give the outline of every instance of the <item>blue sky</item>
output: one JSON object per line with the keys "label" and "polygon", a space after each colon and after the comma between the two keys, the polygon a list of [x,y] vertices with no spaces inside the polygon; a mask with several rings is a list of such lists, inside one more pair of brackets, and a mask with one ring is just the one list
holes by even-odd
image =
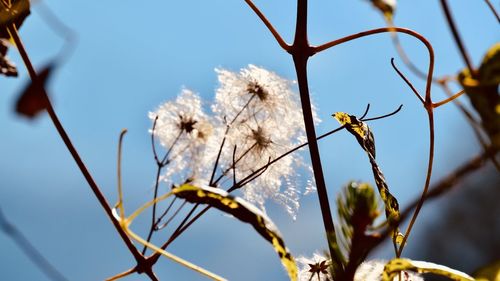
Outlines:
{"label": "blue sky", "polygon": [[[163,102],[173,99],[184,86],[197,91],[210,105],[217,83],[214,68],[221,67],[236,71],[250,64],[261,66],[289,79],[296,79],[291,57],[281,50],[268,31],[243,1],[141,1],[138,7],[136,1],[73,1],[51,0],[45,2],[77,35],[77,44],[72,56],[61,65],[48,88],[58,113],[84,160],[110,202],[115,202],[117,138],[122,127],[130,130],[124,142],[124,185],[129,209],[137,207],[151,197],[155,171],[148,131],[152,125],[146,114]],[[17,53],[13,48],[8,54],[18,66],[21,76],[17,79],[0,77],[0,126],[2,130],[0,146],[0,204],[4,212],[49,259],[71,280],[101,280],[134,266],[133,260],[96,201],[46,115],[32,121],[20,118],[12,111],[17,95],[27,80],[27,74]],[[371,115],[385,114],[404,104],[403,110],[395,117],[371,123],[377,141],[377,157],[394,194],[403,206],[420,193],[424,181],[428,135],[426,115],[414,96],[390,67],[390,58],[397,56],[387,34],[362,39],[339,46],[313,57],[309,65],[310,91],[323,121],[316,130],[321,133],[337,127],[337,122],[329,116],[338,110],[360,115],[368,102],[372,105]],[[271,247],[253,229],[212,210],[170,248],[172,252],[232,280],[286,280],[286,275]],[[427,37],[436,50],[436,75],[456,74],[464,65],[453,42],[438,1],[400,1],[395,19],[396,25],[413,29]],[[319,44],[353,33],[385,25],[382,18],[366,1],[310,1],[310,43]],[[451,105],[436,110],[436,154],[434,179],[438,179],[480,150],[471,130],[455,107]],[[366,156],[350,134],[341,132],[319,143],[331,201],[341,186],[351,179],[373,181]],[[294,255],[309,255],[326,247],[316,193],[303,197],[297,221],[292,221],[282,208],[272,203],[268,204],[268,215],[275,221]],[[482,1],[449,1],[474,64],[478,64],[487,48],[499,40],[496,20]],[[35,4],[32,13],[21,29],[21,35],[36,66],[41,67],[57,54],[64,42],[43,20]],[[3,280],[45,280],[43,276],[7,237],[0,235],[0,260]],[[255,1],[287,41],[292,42],[295,20],[295,0]],[[155,268],[163,280],[204,280],[199,275],[163,259]],[[424,47],[412,38],[401,36],[404,47],[418,66],[426,68],[428,60]],[[425,240],[425,218],[440,210],[432,202],[424,211],[413,238]],[[415,85],[423,92],[424,82],[409,74]],[[379,249],[375,256],[390,257],[389,249]],[[436,88],[432,94],[438,101],[445,96]],[[135,275],[125,280],[148,280],[142,276]],[[407,255],[412,257],[411,237]]]}

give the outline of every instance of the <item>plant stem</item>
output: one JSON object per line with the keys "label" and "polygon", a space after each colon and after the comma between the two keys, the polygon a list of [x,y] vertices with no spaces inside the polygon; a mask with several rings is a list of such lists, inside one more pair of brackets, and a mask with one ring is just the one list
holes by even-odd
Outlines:
{"label": "plant stem", "polygon": [[50,279],[53,280],[66,281],[68,280],[57,268],[53,266],[43,254],[39,251],[36,248],[28,239],[17,227],[7,220],[7,218],[3,213],[0,207],[0,231],[2,231],[13,240],[22,251],[28,259]]}
{"label": "plant stem", "polygon": [[[91,175],[70,139],[54,110],[49,98],[44,88],[42,88],[42,92],[40,93],[45,101],[47,112],[61,138],[69,151],[78,167],[98,200],[100,204],[105,211],[108,217],[112,222],[115,228],[138,263],[142,262],[144,258],[137,250],[121,227],[119,222],[114,217],[109,204]],[[32,81],[36,81],[38,77],[24,46],[15,26],[12,25],[7,28],[13,39],[27,69]]]}
{"label": "plant stem", "polygon": [[316,135],[311,103],[309,94],[307,74],[307,64],[308,58],[312,55],[311,48],[308,42],[307,29],[307,0],[298,0],[297,7],[297,17],[295,34],[295,38],[290,50],[290,52],[293,58],[297,76],[304,121],[313,171],[317,187],[318,195],[322,216],[327,238],[331,258],[338,264],[336,252],[334,248],[336,244],[336,234],[328,198],[327,190],[322,167]]}
{"label": "plant stem", "polygon": [[470,58],[466,50],[455,23],[451,14],[451,12],[448,5],[447,0],[440,0],[441,6],[446,17],[449,26],[453,35],[453,37],[455,41],[463,59],[466,65],[469,70],[469,72],[473,78],[477,78],[477,74],[474,68]]}

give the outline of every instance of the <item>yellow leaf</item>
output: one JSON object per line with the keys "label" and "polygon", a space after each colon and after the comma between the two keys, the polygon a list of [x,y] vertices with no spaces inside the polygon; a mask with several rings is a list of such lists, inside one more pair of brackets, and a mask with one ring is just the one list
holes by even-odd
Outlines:
{"label": "yellow leaf", "polygon": [[297,281],[297,267],[294,259],[287,249],[279,232],[274,224],[264,213],[254,206],[240,198],[234,197],[230,195],[225,191],[221,189],[199,185],[197,186],[187,183],[173,189],[172,191],[177,197],[182,198],[192,203],[208,204],[212,207],[216,208],[233,216],[241,221],[251,224],[258,233],[265,239],[272,244],[279,256],[283,265],[288,273],[290,280]]}
{"label": "yellow leaf", "polygon": [[461,281],[474,281],[474,278],[462,272],[450,268],[445,266],[432,263],[428,262],[418,261],[414,261],[407,259],[397,258],[388,262],[384,268],[382,279],[382,281],[391,281],[402,271],[408,270],[413,271],[420,273],[430,273],[438,275],[447,277],[452,280]]}

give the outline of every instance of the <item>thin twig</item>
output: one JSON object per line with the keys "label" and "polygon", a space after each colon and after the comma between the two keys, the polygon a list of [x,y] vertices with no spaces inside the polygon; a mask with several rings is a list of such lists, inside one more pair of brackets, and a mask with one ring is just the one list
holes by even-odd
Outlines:
{"label": "thin twig", "polygon": [[486,4],[487,4],[491,11],[494,15],[498,22],[500,23],[500,17],[498,13],[495,8],[491,2],[492,1],[486,0],[485,0]]}
{"label": "thin twig", "polygon": [[209,183],[210,186],[214,185],[214,182],[213,182],[217,169],[220,158],[226,139],[225,135],[220,146],[217,156],[212,172]]}
{"label": "thin twig", "polygon": [[396,66],[394,62],[394,58],[391,58],[391,64],[393,68],[397,73],[405,82],[410,88],[421,102],[422,102],[423,105],[425,102],[421,95],[420,95],[416,89],[413,85],[407,78]]}
{"label": "thin twig", "polygon": [[441,6],[446,17],[447,22],[451,30],[454,39],[457,46],[458,47],[462,57],[469,71],[469,72],[473,78],[477,78],[477,74],[476,71],[473,66],[472,62],[468,53],[465,48],[465,46],[462,39],[461,38],[455,23],[448,5],[447,0],[440,0]]}
{"label": "thin twig", "polygon": [[[494,155],[498,153],[493,150],[488,150],[478,155],[473,157],[468,161],[463,164],[430,188],[425,198],[426,200],[433,199],[437,198],[450,191],[460,181],[466,176],[477,170],[483,166],[487,161],[490,156],[490,154]],[[401,212],[401,221],[404,221],[409,215],[413,209],[417,207],[419,200],[415,200]]]}
{"label": "thin twig", "polygon": [[272,34],[278,43],[285,51],[290,52],[290,50],[291,46],[286,43],[279,34],[274,27],[265,16],[254,4],[251,0],[245,0],[245,1],[250,7],[258,16],[269,30]]}
{"label": "thin twig", "polygon": [[403,105],[402,103],[396,110],[390,113],[384,115],[371,118],[364,118],[364,114],[360,119],[362,121],[372,121],[386,118],[396,114],[402,109]]}
{"label": "thin twig", "polygon": [[436,108],[443,105],[448,103],[449,102],[454,100],[459,97],[465,93],[465,90],[462,90],[457,93],[447,98],[442,101],[434,103],[432,104],[433,108]]}
{"label": "thin twig", "polygon": [[66,60],[68,59],[75,49],[77,44],[77,39],[78,37],[76,32],[59,18],[45,1],[39,1],[36,6],[37,10],[42,18],[52,30],[64,39],[65,43],[62,47],[58,55],[59,61]]}
{"label": "thin twig", "polygon": [[122,145],[124,136],[127,132],[127,130],[123,129],[120,134],[119,140],[117,160],[117,178],[118,198],[118,202],[114,205],[116,206],[114,207],[119,209],[120,220],[125,218],[125,213],[123,204],[123,200],[122,179],[121,170],[122,149]]}
{"label": "thin twig", "polygon": [[236,167],[235,156],[237,148],[237,145],[234,145],[234,147],[232,155],[232,161],[233,177],[233,184],[236,184]]}
{"label": "thin twig", "polygon": [[168,226],[169,224],[177,215],[183,208],[187,203],[187,201],[184,201],[174,212],[174,213],[163,225],[159,226],[157,225],[155,226],[155,230],[159,230],[164,228]]}
{"label": "thin twig", "polygon": [[[112,210],[106,199],[98,186],[94,180],[70,139],[53,108],[53,107],[44,88],[40,94],[41,94],[47,106],[46,110],[60,136],[73,158],[103,209],[104,209],[109,219],[112,221],[113,225],[123,241],[138,263],[142,262],[144,258],[137,250],[121,227],[119,222],[114,218]],[[13,39],[27,69],[32,81],[37,81],[38,77],[19,35],[14,25],[7,28]]]}
{"label": "thin twig", "polygon": [[132,268],[130,269],[125,271],[109,278],[105,279],[105,281],[114,281],[123,278],[136,272],[137,272],[137,270],[136,268]]}
{"label": "thin twig", "polygon": [[68,279],[44,257],[42,253],[35,248],[35,247],[21,231],[14,225],[7,220],[3,213],[0,207],[0,230],[4,232],[8,236],[12,239],[30,261],[44,274],[51,280],[67,281]]}
{"label": "thin twig", "polygon": [[170,202],[168,206],[162,215],[161,214],[155,224],[155,229],[156,231],[161,230],[158,227],[159,224],[168,213],[177,199],[177,197],[174,197]]}
{"label": "thin twig", "polygon": [[151,135],[151,144],[154,157],[155,160],[158,166],[162,165],[161,164],[161,163],[158,156],[156,149],[155,138],[155,131],[158,119],[158,115],[156,115],[154,120]]}
{"label": "thin twig", "polygon": [[432,75],[434,67],[434,51],[431,44],[425,37],[418,33],[410,29],[398,27],[382,27],[384,28],[379,28],[361,32],[331,41],[316,47],[312,47],[312,51],[311,51],[313,55],[333,47],[362,37],[369,36],[381,33],[391,32],[395,32],[404,33],[413,37],[417,39],[424,44],[428,51],[429,57],[429,66],[427,76],[426,91],[425,100],[429,100],[431,91],[432,79]]}
{"label": "thin twig", "polygon": [[[156,176],[153,199],[154,203],[152,207],[152,213],[151,224],[147,237],[146,241],[149,243],[155,230],[156,218],[156,211],[157,207],[156,200],[158,196],[159,183],[162,169],[162,165],[158,165],[156,175]],[[141,254],[145,255],[147,248],[144,244]]]}
{"label": "thin twig", "polygon": [[[187,221],[198,207],[201,204],[196,204],[167,241],[162,245],[161,249],[165,249],[179,236],[190,226],[198,219],[207,211],[212,207],[207,206],[188,222]],[[251,174],[241,180],[234,186],[227,190],[228,194],[239,188],[240,184],[246,181],[265,170],[271,165],[292,153],[302,148],[306,147],[309,144],[306,142],[294,148],[274,159],[267,164],[261,167],[256,170]],[[400,111],[401,106],[391,113],[385,115],[372,118],[368,118],[363,120],[364,121],[378,120],[379,119],[388,117],[393,115]],[[345,128],[345,126],[341,126],[322,135],[317,138],[319,140],[331,135]],[[148,264],[155,264],[161,255],[157,253],[153,253],[150,257],[147,258]]]}

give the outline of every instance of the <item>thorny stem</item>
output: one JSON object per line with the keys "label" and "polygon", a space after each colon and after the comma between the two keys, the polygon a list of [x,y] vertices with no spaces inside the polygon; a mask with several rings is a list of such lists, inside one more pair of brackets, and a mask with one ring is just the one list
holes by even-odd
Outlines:
{"label": "thorny stem", "polygon": [[466,50],[455,23],[451,14],[451,12],[448,5],[447,0],[440,0],[441,5],[446,17],[449,26],[453,35],[453,37],[458,47],[462,57],[469,71],[469,72],[473,78],[477,78],[477,73]]}
{"label": "thorny stem", "polygon": [[[100,204],[105,211],[108,217],[112,222],[116,230],[139,265],[143,262],[145,258],[137,250],[121,227],[119,222],[113,216],[112,210],[97,184],[94,180],[91,175],[70,139],[54,110],[49,98],[44,88],[42,88],[42,92],[40,93],[45,101],[46,106],[46,110],[60,136],[89,185]],[[32,81],[36,81],[38,78],[37,74],[26,51],[15,26],[12,25],[7,28],[14,41],[27,69]]]}

